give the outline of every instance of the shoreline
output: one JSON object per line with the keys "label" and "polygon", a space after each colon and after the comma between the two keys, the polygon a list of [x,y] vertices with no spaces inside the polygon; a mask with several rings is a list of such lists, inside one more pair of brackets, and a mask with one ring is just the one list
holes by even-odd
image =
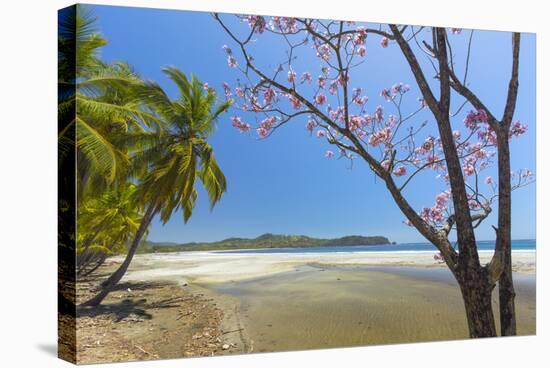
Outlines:
{"label": "shoreline", "polygon": [[[461,339],[468,338],[460,291],[446,266],[433,260],[433,253],[359,252],[331,253],[239,253],[184,252],[183,253],[145,254],[136,255],[118,288],[107,297],[105,303],[78,317],[77,324],[85,339],[79,339],[79,363],[100,363],[116,349],[122,361],[267,352]],[[517,302],[522,335],[535,334],[535,270],[536,256],[534,252],[515,251],[513,259],[518,295]],[[122,261],[123,257],[116,256],[109,259],[99,273],[100,279],[108,276]],[[81,298],[87,295],[91,284],[84,280],[76,284]],[[483,263],[489,260],[491,253],[479,253]]]}
{"label": "shoreline", "polygon": [[[232,253],[206,252],[181,252],[179,253],[162,253],[140,254],[134,257],[132,269],[125,275],[125,279],[137,281],[163,279],[169,279],[181,284],[189,282],[204,284],[212,284],[241,281],[293,271],[298,267],[309,264],[347,266],[402,266],[424,268],[447,268],[446,264],[433,260],[433,252],[398,253],[394,252],[357,252],[323,253]],[[536,252],[526,251],[513,251],[513,271],[518,273],[535,274],[536,270]],[[489,263],[493,252],[480,252],[480,259],[483,264]],[[113,257],[113,260],[121,261],[122,257]]]}

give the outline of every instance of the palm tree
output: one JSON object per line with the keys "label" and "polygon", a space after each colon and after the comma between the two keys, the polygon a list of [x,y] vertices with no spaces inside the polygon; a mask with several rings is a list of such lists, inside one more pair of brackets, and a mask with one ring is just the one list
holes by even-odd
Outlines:
{"label": "palm tree", "polygon": [[101,61],[98,56],[99,49],[108,42],[101,36],[96,27],[97,19],[87,6],[76,5],[75,10],[60,20],[59,29],[59,77],[58,81],[59,91],[58,111],[60,124],[59,136],[60,156],[61,161],[77,149],[77,161],[78,199],[82,199],[86,191],[98,194],[120,182],[124,182],[129,164],[128,150],[124,142],[124,136],[129,133],[142,132],[158,123],[157,119],[145,109],[136,92],[145,84],[129,65],[119,62],[108,64]]}
{"label": "palm tree", "polygon": [[226,102],[214,108],[216,97],[211,89],[204,90],[202,85],[194,75],[190,81],[179,69],[172,67],[162,69],[179,89],[180,97],[172,101],[156,83],[149,83],[139,94],[140,99],[151,108],[162,122],[162,131],[150,133],[151,141],[131,156],[133,173],[139,181],[137,193],[144,206],[145,211],[139,227],[130,246],[125,259],[118,269],[102,284],[98,294],[81,306],[94,306],[99,304],[121,279],[127,270],[145,233],[154,217],[159,214],[164,224],[169,220],[174,211],[182,210],[184,223],[190,218],[197,198],[196,179],[200,180],[208,195],[212,209],[226,190],[226,179],[218,165],[211,147],[207,140],[214,130],[217,117],[228,109],[232,102]]}
{"label": "palm tree", "polygon": [[138,229],[143,216],[142,205],[136,196],[137,186],[131,183],[126,183],[106,192],[96,198],[92,198],[82,203],[78,209],[78,232],[76,253],[77,259],[77,276],[84,276],[90,274],[102,265],[109,254],[126,252],[125,246],[132,238]]}

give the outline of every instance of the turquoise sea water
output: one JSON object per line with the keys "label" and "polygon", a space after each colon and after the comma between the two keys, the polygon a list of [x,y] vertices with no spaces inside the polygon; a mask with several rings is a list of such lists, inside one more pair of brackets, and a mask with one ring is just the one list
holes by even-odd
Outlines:
{"label": "turquoise sea water", "polygon": [[[429,243],[404,243],[400,244],[391,244],[363,246],[335,246],[304,248],[279,248],[257,249],[222,251],[224,253],[309,253],[326,253],[349,252],[402,252],[406,253],[411,252],[436,252],[435,247]],[[535,251],[537,242],[533,239],[525,239],[523,240],[512,240],[512,251]],[[495,241],[478,241],[478,251],[494,251]]]}

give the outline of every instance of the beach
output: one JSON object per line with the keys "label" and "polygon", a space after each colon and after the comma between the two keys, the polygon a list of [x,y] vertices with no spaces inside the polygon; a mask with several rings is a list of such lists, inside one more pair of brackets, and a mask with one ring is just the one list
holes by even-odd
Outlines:
{"label": "beach", "polygon": [[[151,314],[149,319],[133,315],[130,309],[121,320],[114,323],[112,314],[101,330],[103,340],[115,334],[127,340],[124,346],[131,346],[138,355],[133,359],[131,354],[124,355],[124,360],[167,358],[181,356],[198,356],[328,348],[460,339],[469,337],[459,288],[444,264],[433,260],[433,252],[254,253],[215,252],[137,254],[122,281],[122,286],[106,300],[106,305],[116,307],[124,301],[131,306],[141,301],[144,312]],[[515,276],[518,335],[536,334],[535,251],[516,251],[513,255]],[[82,336],[90,336],[82,354],[83,362],[101,362],[97,346],[93,346],[96,330],[83,325]],[[122,257],[111,257],[109,266],[111,270],[122,261]],[[495,317],[498,322],[497,291],[493,293]],[[488,252],[480,252],[481,262],[487,262],[492,254]],[[170,302],[166,308],[157,308],[162,300]]]}
{"label": "beach", "polygon": [[[420,268],[446,268],[445,264],[435,261],[433,257],[435,252],[389,252],[295,253],[260,253],[208,252],[191,252],[146,254],[136,256],[132,269],[125,277],[129,280],[143,280],[166,279],[175,280],[181,284],[191,280],[196,283],[204,284],[240,281],[273,275],[291,271],[301,265],[379,266],[406,266]],[[517,272],[535,274],[536,262],[535,251],[516,251],[513,255],[513,270]],[[482,263],[488,263],[493,253],[488,252],[480,252],[480,259]]]}

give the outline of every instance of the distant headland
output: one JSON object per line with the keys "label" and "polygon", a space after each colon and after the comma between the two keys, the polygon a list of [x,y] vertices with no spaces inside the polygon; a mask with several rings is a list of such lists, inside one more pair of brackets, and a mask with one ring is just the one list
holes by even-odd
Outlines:
{"label": "distant headland", "polygon": [[267,233],[254,238],[228,238],[220,241],[212,242],[191,242],[187,243],[159,242],[145,241],[141,246],[139,252],[144,253],[194,251],[226,250],[245,249],[276,248],[320,247],[327,246],[362,246],[391,244],[388,238],[381,236],[369,236],[351,235],[337,238],[329,239],[316,238],[303,235],[282,235]]}

